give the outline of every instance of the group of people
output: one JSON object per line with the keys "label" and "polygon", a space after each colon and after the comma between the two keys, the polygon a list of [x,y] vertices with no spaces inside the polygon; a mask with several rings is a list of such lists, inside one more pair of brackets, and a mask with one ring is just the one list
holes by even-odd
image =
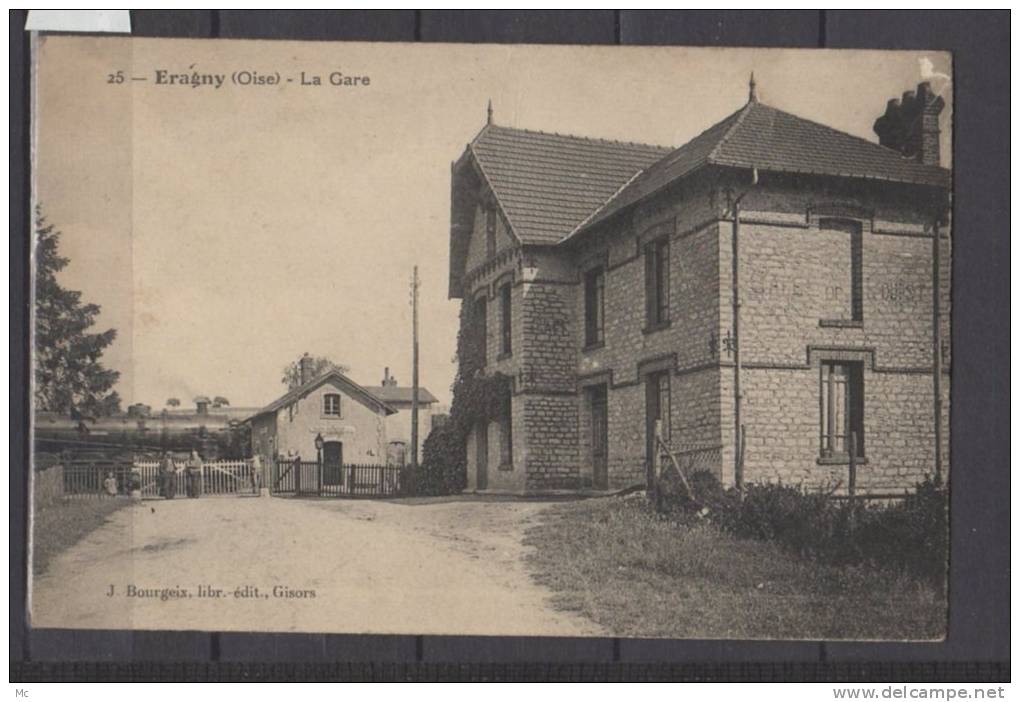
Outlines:
{"label": "group of people", "polygon": [[[169,451],[164,451],[160,459],[157,485],[159,495],[167,499],[175,499],[178,489],[178,468],[173,456]],[[191,498],[199,498],[203,493],[203,460],[196,450],[192,450],[184,465],[186,495]],[[255,455],[251,461],[250,484],[252,494],[259,495],[262,481],[262,464],[259,456]],[[132,489],[121,484],[113,471],[108,471],[102,482],[102,490],[110,496],[116,496],[123,490]]]}
{"label": "group of people", "polygon": [[[186,479],[186,493],[188,497],[193,498],[200,497],[202,493],[203,469],[203,462],[197,451],[193,449],[186,463],[185,471]],[[160,494],[167,499],[173,499],[177,492],[177,468],[172,455],[165,451],[160,462]]]}

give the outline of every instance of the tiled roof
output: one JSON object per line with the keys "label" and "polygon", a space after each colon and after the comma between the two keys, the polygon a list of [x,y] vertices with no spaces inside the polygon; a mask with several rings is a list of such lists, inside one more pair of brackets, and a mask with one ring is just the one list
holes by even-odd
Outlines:
{"label": "tiled roof", "polygon": [[[386,403],[412,403],[412,388],[407,386],[366,386],[364,389]],[[434,403],[439,401],[433,394],[423,387],[419,387],[419,402],[424,403]]]}
{"label": "tiled roof", "polygon": [[670,152],[666,147],[583,138],[488,125],[469,146],[482,172],[492,188],[514,232],[523,243],[554,244],[561,240],[596,209],[609,199],[637,173]]}
{"label": "tiled roof", "polygon": [[325,383],[331,380],[345,389],[349,394],[359,396],[388,416],[397,412],[375,395],[335,369],[331,369],[305,384],[290,390],[275,401],[253,413],[244,421],[248,421],[264,414],[275,412],[295,402]]}
{"label": "tiled roof", "polygon": [[949,171],[941,167],[926,165],[878,144],[793,115],[755,101],[750,101],[742,108],[644,170],[577,227],[576,232],[603,220],[701,167],[709,164],[762,170],[882,180],[949,188],[951,180]]}

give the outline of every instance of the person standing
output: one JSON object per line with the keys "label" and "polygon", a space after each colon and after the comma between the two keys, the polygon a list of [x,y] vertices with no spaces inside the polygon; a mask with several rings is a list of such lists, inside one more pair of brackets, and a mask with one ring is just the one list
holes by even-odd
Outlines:
{"label": "person standing", "polygon": [[188,495],[192,498],[197,498],[201,496],[203,488],[202,484],[203,478],[203,462],[197,450],[193,449],[189,458],[187,466],[188,476]]}
{"label": "person standing", "polygon": [[160,474],[162,485],[162,493],[165,499],[172,499],[176,496],[177,478],[176,468],[172,456],[169,452],[165,452],[161,464]]}
{"label": "person standing", "polygon": [[262,466],[260,457],[258,454],[254,454],[252,459],[251,470],[251,476],[252,494],[258,496],[260,493],[260,485],[262,481]]}
{"label": "person standing", "polygon": [[103,482],[103,487],[106,494],[110,496],[116,496],[118,493],[118,487],[117,480],[113,471],[109,471],[106,476]]}

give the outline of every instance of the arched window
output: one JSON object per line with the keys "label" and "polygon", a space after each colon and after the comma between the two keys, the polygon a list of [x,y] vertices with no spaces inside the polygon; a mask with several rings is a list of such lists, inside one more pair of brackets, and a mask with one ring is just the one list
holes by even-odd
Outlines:
{"label": "arched window", "polygon": [[341,417],[341,394],[331,393],[323,395],[323,415],[330,417]]}

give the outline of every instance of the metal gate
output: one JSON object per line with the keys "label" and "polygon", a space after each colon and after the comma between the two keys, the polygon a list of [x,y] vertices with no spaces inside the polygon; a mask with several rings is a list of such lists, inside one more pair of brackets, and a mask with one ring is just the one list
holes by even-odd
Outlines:
{"label": "metal gate", "polygon": [[[150,457],[137,457],[133,459],[67,459],[61,462],[61,497],[110,497],[118,495],[129,495],[136,480],[143,499],[165,498],[166,486],[159,461]],[[253,474],[254,470],[253,460],[223,460],[206,462],[202,466],[199,494],[204,495],[225,495],[250,494],[254,492]],[[175,497],[187,496],[188,478],[185,458],[175,460]],[[112,476],[114,482],[108,486],[107,480]]]}
{"label": "metal gate", "polygon": [[[231,461],[215,461],[203,463],[200,485],[198,491],[200,495],[226,495],[249,494],[254,493],[253,474],[254,468],[252,459]],[[164,482],[159,460],[135,461],[134,468],[141,478],[141,493],[143,500],[164,497]],[[188,477],[186,460],[176,460],[175,465],[175,497],[184,497],[188,495]]]}
{"label": "metal gate", "polygon": [[395,466],[325,463],[302,461],[298,459],[279,459],[273,462],[270,480],[270,492],[275,495],[334,497],[391,497],[403,494],[404,481],[402,473],[404,468]]}

